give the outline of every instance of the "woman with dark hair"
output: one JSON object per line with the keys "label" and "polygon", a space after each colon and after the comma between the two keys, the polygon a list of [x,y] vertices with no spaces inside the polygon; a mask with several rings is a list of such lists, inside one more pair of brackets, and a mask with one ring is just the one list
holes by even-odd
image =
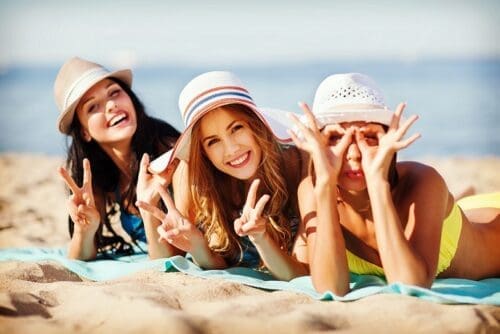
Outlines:
{"label": "woman with dark hair", "polygon": [[[98,253],[111,254],[133,253],[132,243],[140,248],[139,241],[148,243],[148,254],[153,258],[172,256],[178,252],[173,247],[159,242],[156,228],[160,223],[146,212],[141,212],[134,204],[137,199],[156,205],[160,198],[155,188],[157,184],[166,184],[169,177],[167,172],[161,176],[148,174],[149,156],[155,158],[173,147],[179,135],[178,131],[169,124],[147,115],[143,105],[131,89],[132,75],[130,70],[110,72],[100,65],[76,57],[67,61],[61,68],[57,76],[54,87],[55,99],[60,112],[58,123],[58,130],[71,138],[65,169],[61,167],[58,171],[72,192],[68,201],[69,219],[69,227],[71,239],[68,254],[70,258],[85,260],[94,259]],[[112,223],[114,216],[122,224],[117,228],[125,230],[129,238],[124,238],[116,231],[117,226]]]}
{"label": "woman with dark hair", "polygon": [[405,139],[405,134],[417,119],[415,115],[403,121],[402,114],[406,104],[400,104],[394,113],[385,106],[383,95],[371,78],[358,73],[330,75],[317,88],[312,113],[304,103],[305,125],[292,115],[299,132],[290,132],[296,145],[309,153],[314,167],[301,184],[298,191],[300,211],[305,224],[311,274],[314,287],[321,292],[328,290],[342,296],[349,291],[349,272],[385,276],[388,283],[398,282],[430,288],[435,277],[449,277],[479,279],[500,276],[500,193],[485,194],[468,197],[455,201],[441,175],[431,167],[415,162],[396,162],[396,153],[412,144],[421,135],[415,134]]}

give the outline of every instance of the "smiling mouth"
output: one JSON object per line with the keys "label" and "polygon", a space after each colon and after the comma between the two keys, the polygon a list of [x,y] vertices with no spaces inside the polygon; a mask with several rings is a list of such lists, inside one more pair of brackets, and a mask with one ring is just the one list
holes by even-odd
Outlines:
{"label": "smiling mouth", "polygon": [[228,162],[228,164],[232,167],[240,167],[246,163],[249,159],[250,155],[250,152],[248,152],[244,154],[236,159],[233,160]]}
{"label": "smiling mouth", "polygon": [[127,120],[128,118],[128,117],[126,113],[122,113],[118,115],[113,117],[109,122],[108,125],[109,127],[113,127]]}

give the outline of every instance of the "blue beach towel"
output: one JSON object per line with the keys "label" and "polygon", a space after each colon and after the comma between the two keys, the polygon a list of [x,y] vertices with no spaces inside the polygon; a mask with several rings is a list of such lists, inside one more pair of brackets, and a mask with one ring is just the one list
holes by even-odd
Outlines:
{"label": "blue beach towel", "polygon": [[236,267],[223,270],[203,270],[183,256],[176,256],[166,259],[149,260],[146,254],[140,254],[129,256],[122,256],[115,259],[100,259],[88,262],[66,259],[66,253],[63,249],[45,248],[13,248],[0,250],[0,261],[7,261],[11,260],[35,262],[42,261],[56,261],[77,274],[88,279],[98,281],[116,279],[142,270],[151,269],[169,272],[181,272],[198,277],[207,278],[221,278],[229,281],[267,290],[281,290],[307,294],[316,299],[323,300],[352,301],[375,294],[387,293],[414,296],[424,300],[446,304],[487,304],[500,306],[500,278],[485,279],[480,281],[476,281],[461,279],[436,279],[431,288],[429,289],[397,283],[387,285],[384,279],[376,276],[351,274],[350,282],[351,292],[341,298],[330,292],[321,294],[314,290],[310,276],[299,277],[288,282],[275,280],[269,273],[248,268]]}

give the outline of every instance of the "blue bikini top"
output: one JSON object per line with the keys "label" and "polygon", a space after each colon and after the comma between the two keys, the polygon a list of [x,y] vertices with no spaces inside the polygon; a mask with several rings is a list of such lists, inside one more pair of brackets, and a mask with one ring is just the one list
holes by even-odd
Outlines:
{"label": "blue bikini top", "polygon": [[120,193],[118,188],[115,192],[115,197],[117,201],[120,206],[120,218],[121,224],[123,228],[133,239],[143,241],[141,242],[147,243],[144,225],[141,217],[137,216],[133,214],[129,213],[122,208],[121,202],[121,198]]}

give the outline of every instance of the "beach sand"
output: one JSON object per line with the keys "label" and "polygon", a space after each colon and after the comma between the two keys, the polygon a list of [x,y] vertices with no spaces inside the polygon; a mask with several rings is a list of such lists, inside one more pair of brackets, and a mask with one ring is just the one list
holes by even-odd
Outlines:
{"label": "beach sand", "polygon": [[[131,333],[143,332],[148,333],[301,333],[330,332],[347,333],[370,332],[393,333],[500,333],[500,307],[475,305],[445,305],[428,302],[413,297],[396,295],[376,295],[353,302],[322,302],[301,294],[280,291],[269,292],[218,279],[202,279],[179,273],[164,273],[152,270],[144,271],[115,280],[100,282],[93,282],[79,277],[58,264],[49,262],[33,263],[12,261],[0,263],[0,333],[106,333],[110,332]],[[65,204],[67,195],[55,169],[63,162],[61,158],[27,154],[0,154],[0,247],[64,247],[68,240]],[[458,158],[434,159],[422,159],[436,168],[444,177],[453,193],[459,193],[472,186],[479,192],[500,191],[500,157],[478,159]]]}

